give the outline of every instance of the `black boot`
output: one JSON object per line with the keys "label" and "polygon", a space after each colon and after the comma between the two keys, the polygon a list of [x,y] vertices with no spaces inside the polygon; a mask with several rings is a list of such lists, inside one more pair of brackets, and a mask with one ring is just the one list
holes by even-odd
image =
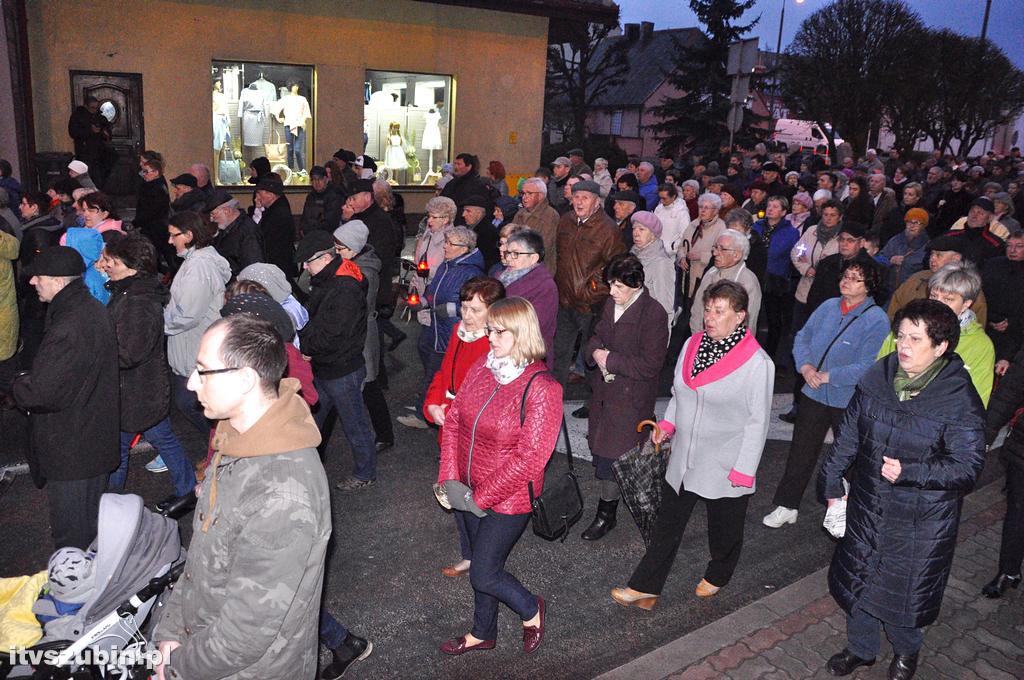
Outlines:
{"label": "black boot", "polygon": [[1005,591],[1009,588],[1016,588],[1020,585],[1022,578],[1020,574],[1015,576],[1001,573],[990,582],[983,587],[982,592],[987,598],[995,599],[1000,598]]}
{"label": "black boot", "polygon": [[918,661],[918,654],[905,656],[899,655],[894,656],[889,667],[888,674],[888,680],[911,680],[915,673]]}
{"label": "black boot", "polygon": [[618,500],[599,500],[596,516],[593,521],[581,535],[584,540],[595,541],[602,538],[616,526],[616,513]]}

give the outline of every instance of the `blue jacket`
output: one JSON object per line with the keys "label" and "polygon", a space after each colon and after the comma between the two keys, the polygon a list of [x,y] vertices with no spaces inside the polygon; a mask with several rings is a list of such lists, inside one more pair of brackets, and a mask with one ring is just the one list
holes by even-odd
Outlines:
{"label": "blue jacket", "polygon": [[798,331],[794,339],[793,356],[798,370],[806,364],[816,367],[832,341],[843,328],[850,324],[828,351],[820,371],[829,373],[829,382],[816,389],[806,385],[802,389],[803,395],[829,406],[845,408],[852,397],[857,383],[875,361],[878,352],[891,327],[884,309],[875,305],[870,297],[845,315],[841,313],[841,298],[832,298],[820,305],[812,314],[803,328]]}
{"label": "blue jacket", "polygon": [[110,291],[104,287],[108,277],[93,267],[102,254],[104,243],[101,233],[91,228],[76,228],[67,229],[65,244],[80,253],[85,263],[86,270],[83,276],[84,281],[91,295],[105,305],[110,301]]}
{"label": "blue jacket", "polygon": [[[790,252],[801,236],[800,231],[784,218],[776,227],[772,234],[768,250],[767,274],[783,277],[788,279],[793,272],[792,263],[790,257]],[[764,239],[767,226],[767,219],[757,220],[753,225],[753,229]]]}
{"label": "blue jacket", "polygon": [[442,263],[427,287],[425,297],[430,310],[431,322],[430,328],[424,328],[420,336],[419,345],[422,349],[431,348],[438,354],[444,354],[449,339],[456,323],[460,319],[461,307],[459,295],[462,285],[471,278],[483,275],[484,259],[478,248],[466,254]]}
{"label": "blue jacket", "polygon": [[657,179],[653,174],[646,183],[642,184],[639,188],[639,194],[646,200],[646,210],[653,212],[654,209],[659,203]]}

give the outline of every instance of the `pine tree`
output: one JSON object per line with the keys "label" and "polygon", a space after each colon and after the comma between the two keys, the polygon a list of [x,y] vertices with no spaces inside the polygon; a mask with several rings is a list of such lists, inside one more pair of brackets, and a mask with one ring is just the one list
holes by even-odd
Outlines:
{"label": "pine tree", "polygon": [[[726,121],[730,108],[731,77],[726,75],[729,44],[739,40],[758,24],[760,17],[745,25],[734,24],[748,10],[755,5],[755,0],[690,0],[689,5],[704,28],[706,39],[687,46],[676,40],[675,69],[668,76],[669,82],[682,92],[682,96],[666,99],[651,112],[662,120],[650,127],[661,139],[661,151],[675,155],[688,148],[700,153],[717,151],[719,144],[728,139]],[[749,116],[745,116],[744,127],[736,137],[737,142],[757,136],[750,128]]]}

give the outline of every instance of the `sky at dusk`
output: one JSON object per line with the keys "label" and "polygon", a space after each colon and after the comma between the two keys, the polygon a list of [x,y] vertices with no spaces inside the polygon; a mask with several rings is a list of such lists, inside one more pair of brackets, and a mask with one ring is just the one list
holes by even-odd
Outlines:
{"label": "sky at dusk", "polygon": [[[798,4],[796,0],[758,0],[742,21],[746,22],[761,15],[761,20],[750,35],[760,37],[760,48],[774,51],[778,36],[780,12],[785,1],[786,7],[782,39],[783,51],[794,36],[802,20],[827,4],[827,0],[806,0]],[[985,7],[985,0],[907,0],[907,4],[918,13],[927,27],[948,28],[964,34],[980,35]],[[988,37],[1001,48],[1018,67],[1024,69],[1024,0],[993,0],[989,22]],[[654,22],[656,29],[689,27],[698,25],[687,0],[616,0],[620,7],[622,23],[638,23],[645,20]]]}

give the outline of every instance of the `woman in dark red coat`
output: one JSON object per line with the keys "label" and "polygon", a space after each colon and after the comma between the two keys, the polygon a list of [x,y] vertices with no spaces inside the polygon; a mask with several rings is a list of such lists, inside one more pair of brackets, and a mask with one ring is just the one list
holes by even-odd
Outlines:
{"label": "woman in dark red coat", "polygon": [[666,310],[646,291],[643,265],[635,255],[622,255],[612,260],[607,268],[606,279],[611,291],[592,336],[585,346],[585,356],[589,365],[599,368],[590,372],[592,395],[589,401],[588,440],[600,489],[600,497],[596,517],[582,535],[584,540],[599,540],[615,526],[619,488],[612,469],[613,462],[648,436],[636,431],[637,422],[653,418],[658,386],[658,377],[665,359],[669,337]]}
{"label": "woman in dark red coat", "polygon": [[[489,351],[490,346],[486,333],[487,313],[490,306],[505,296],[505,287],[497,280],[486,277],[474,277],[462,285],[460,290],[461,312],[461,321],[456,324],[450,337],[441,367],[434,376],[426,393],[423,410],[426,420],[439,426],[438,439],[440,445],[446,413],[470,368]],[[449,577],[458,577],[469,573],[471,562],[471,553],[463,513],[455,512],[454,517],[458,531],[462,560],[454,565],[443,567],[442,574]]]}
{"label": "woman in dark red coat", "polygon": [[443,643],[440,651],[455,656],[474,649],[492,649],[496,643],[498,604],[503,601],[523,622],[523,652],[530,653],[538,647],[544,634],[545,600],[532,594],[505,570],[505,561],[529,521],[531,506],[527,484],[532,482],[536,495],[542,493],[545,467],[556,443],[562,418],[562,388],[544,367],[545,348],[535,310],[527,300],[513,297],[498,301],[489,309],[487,330],[491,348],[486,357],[471,368],[446,415],[442,438],[438,483],[446,489],[454,507],[460,500],[471,551],[470,581],[475,595],[474,623],[470,633]]}

